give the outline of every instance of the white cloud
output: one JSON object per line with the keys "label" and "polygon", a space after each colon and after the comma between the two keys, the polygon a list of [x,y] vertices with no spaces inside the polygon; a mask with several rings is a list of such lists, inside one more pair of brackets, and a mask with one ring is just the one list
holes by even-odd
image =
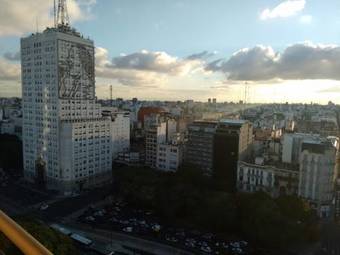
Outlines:
{"label": "white cloud", "polygon": [[117,57],[115,57],[110,61],[107,49],[98,47],[96,50],[96,73],[98,77],[115,79],[123,85],[139,86],[160,86],[165,83],[170,76],[181,76],[190,74],[198,70],[203,69],[203,61],[198,59],[181,59],[170,55],[164,52],[154,52],[145,50],[127,55],[123,54]]}
{"label": "white cloud", "polygon": [[[40,30],[48,26],[53,26],[53,1],[47,0],[0,0],[0,36],[21,36],[23,33],[36,31],[36,24],[38,20]],[[91,7],[95,4],[96,0],[68,0],[68,10],[71,22],[81,21],[91,17]]]}
{"label": "white cloud", "polygon": [[281,3],[272,9],[267,8],[262,11],[260,15],[260,19],[264,20],[278,18],[283,18],[295,15],[304,9],[306,2],[305,0],[288,0]]}
{"label": "white cloud", "polygon": [[6,81],[15,80],[19,81],[20,79],[20,64],[16,63],[11,63],[2,58],[0,58],[0,81]]}
{"label": "white cloud", "polygon": [[303,24],[307,24],[307,25],[312,23],[313,17],[310,15],[303,15],[299,18],[299,22]]}
{"label": "white cloud", "polygon": [[289,46],[281,53],[274,51],[271,47],[259,46],[239,50],[228,59],[221,59],[211,63],[205,68],[209,71],[219,71],[225,74],[228,80],[241,80],[260,81],[278,79],[290,80],[323,79],[340,80],[340,46],[334,45],[329,45],[315,44],[307,42]]}

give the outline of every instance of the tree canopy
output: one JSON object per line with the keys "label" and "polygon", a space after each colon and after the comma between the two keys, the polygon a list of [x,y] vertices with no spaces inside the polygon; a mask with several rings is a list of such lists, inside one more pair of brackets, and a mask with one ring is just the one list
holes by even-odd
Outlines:
{"label": "tree canopy", "polygon": [[201,230],[217,233],[222,236],[239,235],[260,246],[269,247],[282,247],[286,248],[302,242],[318,240],[319,231],[318,224],[314,213],[309,206],[296,196],[284,196],[274,199],[264,192],[252,193],[239,193],[233,194],[222,191],[215,187],[213,179],[206,176],[200,171],[190,166],[186,166],[175,173],[167,173],[149,169],[123,167],[114,171],[116,190],[128,203],[152,209],[163,219],[172,224],[183,225]]}

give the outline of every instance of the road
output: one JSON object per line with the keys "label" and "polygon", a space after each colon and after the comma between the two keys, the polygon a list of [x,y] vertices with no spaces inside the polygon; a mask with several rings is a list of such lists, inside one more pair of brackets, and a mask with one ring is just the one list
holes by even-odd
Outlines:
{"label": "road", "polygon": [[176,248],[168,245],[139,238],[125,234],[116,232],[105,231],[105,230],[94,229],[90,227],[75,223],[63,225],[72,231],[82,233],[91,239],[101,243],[106,243],[109,247],[112,242],[117,246],[117,245],[122,247],[126,246],[137,249],[145,251],[150,253],[162,255],[193,255],[193,253]]}

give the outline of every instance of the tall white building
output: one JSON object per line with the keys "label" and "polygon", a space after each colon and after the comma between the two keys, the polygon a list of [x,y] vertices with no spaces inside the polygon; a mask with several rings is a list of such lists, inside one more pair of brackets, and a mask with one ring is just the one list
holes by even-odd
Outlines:
{"label": "tall white building", "polygon": [[177,171],[180,166],[181,166],[183,159],[183,144],[174,142],[169,143],[171,142],[167,143],[158,144],[157,149],[157,166],[156,164],[157,169],[165,171],[173,171],[173,172]]}
{"label": "tall white building", "polygon": [[166,142],[167,134],[167,127],[166,122],[161,122],[157,124],[151,125],[146,129],[145,134],[145,143],[146,147],[145,152],[145,164],[153,168],[157,168],[157,151],[158,145]]}
{"label": "tall white building", "polygon": [[299,162],[300,155],[302,142],[308,140],[318,141],[320,139],[320,135],[315,134],[301,133],[287,133],[283,135],[282,140],[282,162],[292,164],[298,164]]}
{"label": "tall white building", "polygon": [[111,179],[112,159],[110,119],[102,116],[100,106],[96,104],[95,89],[95,72],[94,45],[93,41],[86,39],[62,20],[52,28],[48,28],[41,33],[36,33],[21,39],[22,96],[23,100],[23,135],[24,175],[27,180],[41,184],[50,189],[56,189],[65,193],[100,184]]}
{"label": "tall white building", "polygon": [[130,147],[130,116],[129,112],[110,112],[111,122],[111,139],[112,155],[113,159],[117,158],[119,153],[129,151]]}
{"label": "tall white building", "polygon": [[298,195],[310,202],[310,203],[318,212],[320,217],[330,217],[331,205],[333,199],[336,177],[335,164],[336,154],[336,150],[329,141],[306,141],[302,143],[300,158],[300,167],[299,186]]}

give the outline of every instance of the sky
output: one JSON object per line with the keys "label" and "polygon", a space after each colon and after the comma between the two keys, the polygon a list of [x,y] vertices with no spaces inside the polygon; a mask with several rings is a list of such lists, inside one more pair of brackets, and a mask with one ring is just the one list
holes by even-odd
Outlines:
{"label": "sky", "polygon": [[[96,93],[99,98],[109,98],[109,85],[113,85],[113,96],[128,99],[134,97],[150,100],[181,100],[192,99],[203,102],[212,97],[220,101],[236,101],[245,99],[245,88],[248,87],[247,101],[252,103],[289,102],[307,102],[326,103],[330,100],[340,104],[340,0],[165,0],[67,0],[71,25],[83,34],[94,40],[96,48]],[[21,96],[20,69],[20,38],[52,25],[53,0],[0,0],[0,96]]]}

